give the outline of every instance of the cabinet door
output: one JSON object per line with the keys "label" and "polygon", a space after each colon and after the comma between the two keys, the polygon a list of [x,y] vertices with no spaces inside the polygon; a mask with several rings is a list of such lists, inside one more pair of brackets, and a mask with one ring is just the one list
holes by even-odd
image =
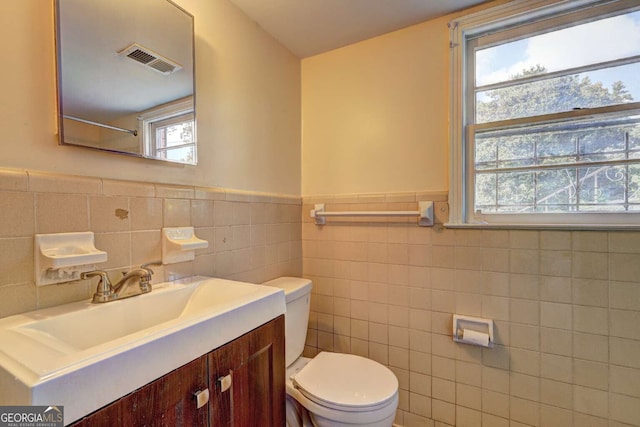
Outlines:
{"label": "cabinet door", "polygon": [[104,427],[125,426],[129,427],[144,426],[190,427],[195,426],[208,426],[209,411],[207,404],[198,409],[194,393],[207,388],[207,357],[203,356],[195,360],[122,398],[84,418],[73,425],[77,427]]}
{"label": "cabinet door", "polygon": [[[212,396],[210,406],[211,426],[220,427],[285,426],[285,416],[284,315],[246,334],[223,347],[209,354],[210,389]],[[220,379],[230,375],[231,386],[224,391]]]}

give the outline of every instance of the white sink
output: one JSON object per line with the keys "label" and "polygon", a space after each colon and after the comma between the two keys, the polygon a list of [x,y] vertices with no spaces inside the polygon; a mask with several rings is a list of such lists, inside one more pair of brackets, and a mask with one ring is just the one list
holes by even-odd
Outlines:
{"label": "white sink", "polygon": [[157,378],[265,323],[285,312],[285,298],[282,290],[265,286],[214,278],[198,276],[192,278],[155,285],[151,293],[102,304],[79,302],[0,319],[0,405],[64,405],[65,423],[69,423],[107,404]]}

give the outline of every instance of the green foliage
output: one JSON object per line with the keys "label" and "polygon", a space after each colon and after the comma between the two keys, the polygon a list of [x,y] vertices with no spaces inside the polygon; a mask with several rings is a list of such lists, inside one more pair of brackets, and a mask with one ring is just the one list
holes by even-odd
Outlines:
{"label": "green foliage", "polygon": [[[481,123],[521,117],[526,117],[572,110],[576,108],[590,108],[634,101],[633,98],[626,89],[623,82],[618,81],[613,84],[611,89],[607,88],[600,82],[592,82],[590,78],[577,75],[561,76],[487,91],[481,94],[481,98],[476,105],[476,122]],[[511,80],[547,73],[545,67],[537,65],[511,76]]]}

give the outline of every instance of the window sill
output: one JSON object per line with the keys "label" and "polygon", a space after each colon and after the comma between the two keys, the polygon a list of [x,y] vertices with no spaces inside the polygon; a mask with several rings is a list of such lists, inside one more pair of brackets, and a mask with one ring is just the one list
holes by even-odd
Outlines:
{"label": "window sill", "polygon": [[619,231],[640,230],[640,224],[541,224],[506,224],[484,223],[446,223],[442,225],[448,229],[493,229],[506,230],[510,229],[517,230],[558,230],[581,231]]}

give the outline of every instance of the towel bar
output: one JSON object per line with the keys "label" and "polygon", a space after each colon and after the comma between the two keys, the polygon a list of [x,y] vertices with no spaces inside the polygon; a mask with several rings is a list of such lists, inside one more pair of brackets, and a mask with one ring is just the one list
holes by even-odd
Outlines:
{"label": "towel bar", "polygon": [[433,201],[420,201],[417,211],[325,211],[325,204],[315,204],[313,209],[310,212],[310,216],[315,219],[315,223],[319,225],[326,224],[326,217],[337,217],[348,216],[365,217],[370,216],[374,217],[387,216],[393,217],[408,216],[419,216],[419,220],[418,224],[421,226],[433,226]]}

